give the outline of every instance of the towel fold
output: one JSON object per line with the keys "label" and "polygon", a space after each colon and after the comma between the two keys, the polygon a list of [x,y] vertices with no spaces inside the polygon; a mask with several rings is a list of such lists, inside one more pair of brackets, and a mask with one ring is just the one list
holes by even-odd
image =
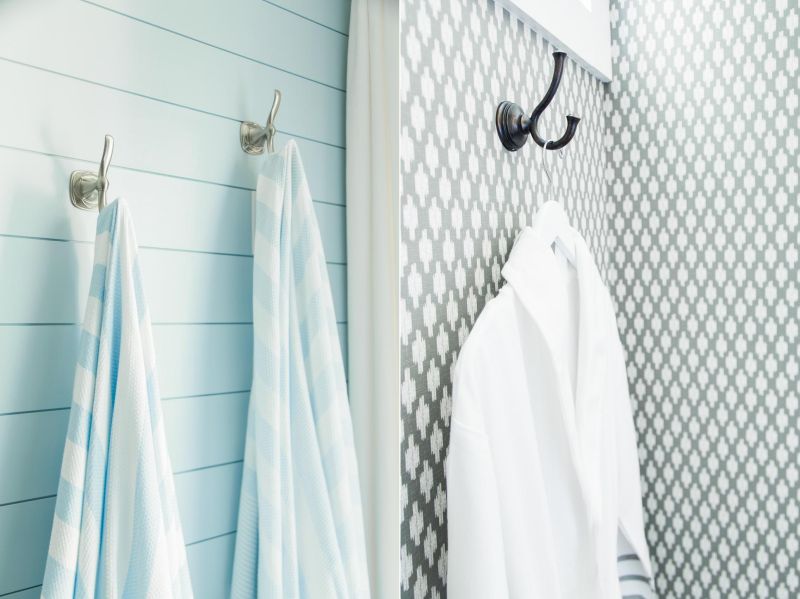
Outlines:
{"label": "towel fold", "polygon": [[313,205],[296,145],[290,141],[281,153],[268,155],[257,183],[254,252],[254,361],[231,596],[237,599],[296,599],[367,598],[369,593],[363,523],[350,412],[328,274]]}
{"label": "towel fold", "polygon": [[81,336],[70,417],[42,594],[45,599],[87,598],[175,599],[192,597],[184,543],[179,518],[159,399],[151,327],[143,293],[137,257],[137,245],[127,204],[121,198],[103,209],[98,217],[92,282]]}

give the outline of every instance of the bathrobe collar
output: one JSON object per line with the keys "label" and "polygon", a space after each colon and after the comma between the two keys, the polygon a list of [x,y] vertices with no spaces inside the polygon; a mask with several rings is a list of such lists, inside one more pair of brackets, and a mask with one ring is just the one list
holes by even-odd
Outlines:
{"label": "bathrobe collar", "polygon": [[559,286],[558,259],[544,237],[542,223],[535,219],[533,225],[522,231],[501,274],[519,296],[522,304],[538,326],[547,345],[549,355],[554,356],[553,365],[559,391],[559,401],[571,457],[586,505],[589,521],[594,528],[600,520],[602,507],[602,470],[597,463],[603,459],[601,450],[601,416],[605,399],[600,391],[605,373],[597,357],[602,356],[605,341],[602,326],[605,289],[585,242],[575,230],[570,230],[574,237],[578,291],[577,359],[576,378],[573,384],[567,366],[557,359],[564,335],[556,329],[556,310],[560,302],[566,301],[566,295]]}

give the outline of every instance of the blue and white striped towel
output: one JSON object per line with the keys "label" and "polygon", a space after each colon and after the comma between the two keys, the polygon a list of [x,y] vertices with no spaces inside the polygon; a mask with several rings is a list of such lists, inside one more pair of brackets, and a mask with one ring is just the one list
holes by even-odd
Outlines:
{"label": "blue and white striped towel", "polygon": [[42,594],[43,599],[145,598],[172,599],[193,597],[163,427],[149,317],[144,298],[137,259],[137,247],[130,215],[125,200],[117,200],[103,209],[98,217],[93,275],[81,337],[71,410]]}
{"label": "blue and white striped towel", "polygon": [[291,140],[281,153],[268,155],[257,183],[254,252],[254,363],[231,595],[237,599],[296,599],[367,598],[369,593],[363,524],[351,420],[328,275],[320,235],[298,150]]}

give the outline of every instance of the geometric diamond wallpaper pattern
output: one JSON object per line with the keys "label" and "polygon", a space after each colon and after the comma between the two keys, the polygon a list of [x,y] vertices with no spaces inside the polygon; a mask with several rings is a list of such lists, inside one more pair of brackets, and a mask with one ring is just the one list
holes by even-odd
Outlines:
{"label": "geometric diamond wallpaper pattern", "polygon": [[[401,452],[401,582],[403,599],[444,599],[447,561],[446,500],[444,462],[449,440],[451,372],[460,347],[482,307],[498,290],[501,268],[520,229],[530,223],[547,190],[541,166],[542,151],[532,142],[516,153],[503,150],[494,128],[495,108],[502,99],[516,101],[530,111],[548,87],[553,69],[552,47],[495,5],[479,0],[403,1],[401,67],[401,410],[403,429]],[[542,117],[541,130],[553,138],[561,137],[567,113],[582,117],[575,137],[561,157],[547,156],[554,169],[551,194],[562,201],[573,222],[583,233],[603,271],[607,244],[603,95],[603,84],[568,60],[557,97]]]}
{"label": "geometric diamond wallpaper pattern", "polygon": [[612,1],[614,77],[606,98],[610,227],[607,281],[617,304],[620,334],[625,346],[640,450],[647,535],[655,570],[656,589],[660,598],[800,598],[800,412],[798,408],[799,245],[798,154],[800,13],[797,2],[642,2]]}
{"label": "geometric diamond wallpaper pattern", "polygon": [[[562,201],[572,221],[587,240],[616,303],[621,338],[625,346],[642,470],[646,533],[654,565],[656,591],[661,598],[800,598],[800,526],[799,295],[798,10],[797,2],[644,2],[611,0],[614,82],[606,87],[568,60],[557,98],[543,116],[543,131],[558,138],[568,113],[582,117],[576,136],[556,165],[551,195]],[[446,598],[446,492],[444,474],[449,423],[451,371],[460,347],[483,306],[500,286],[499,273],[519,229],[529,222],[546,193],[539,148],[530,143],[514,154],[501,148],[494,129],[494,109],[505,98],[530,109],[546,89],[552,70],[551,47],[502,9],[485,0],[407,0],[401,21],[401,408],[403,428],[401,455],[401,582],[403,599]]]}

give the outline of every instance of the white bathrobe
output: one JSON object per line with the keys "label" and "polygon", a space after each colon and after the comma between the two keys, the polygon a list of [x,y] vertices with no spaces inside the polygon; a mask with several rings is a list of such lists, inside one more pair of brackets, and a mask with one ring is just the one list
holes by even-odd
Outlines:
{"label": "white bathrobe", "polygon": [[[623,355],[610,298],[583,239],[575,231],[576,266],[571,265],[546,243],[537,221],[520,235],[501,274],[508,283],[485,307],[463,347],[455,369],[450,443],[447,467],[448,524],[448,599],[621,599],[621,580],[640,584],[642,596],[649,596],[650,563],[643,528],[638,458]],[[638,555],[640,575],[625,575],[624,562],[635,562]]]}

